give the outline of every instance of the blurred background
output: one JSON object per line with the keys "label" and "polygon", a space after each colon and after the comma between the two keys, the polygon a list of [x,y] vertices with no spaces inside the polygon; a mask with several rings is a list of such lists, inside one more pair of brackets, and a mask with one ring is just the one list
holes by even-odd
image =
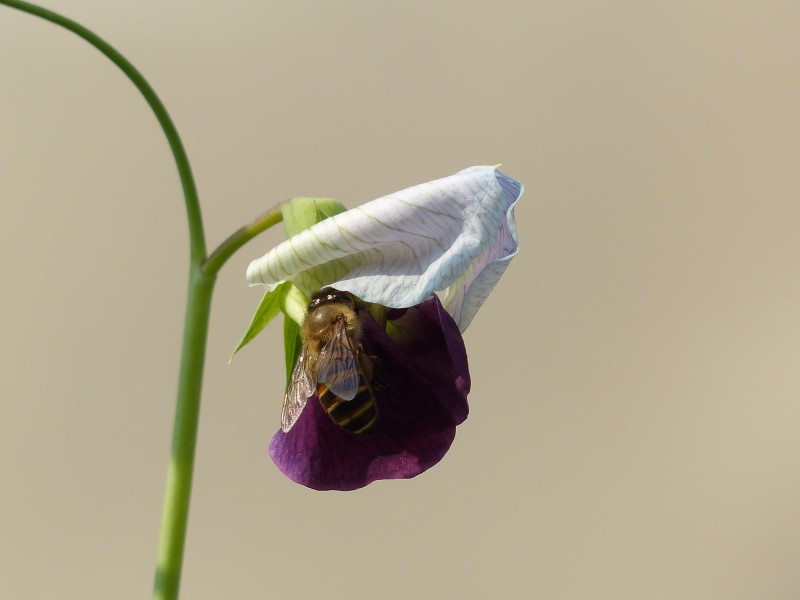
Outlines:
{"label": "blurred background", "polygon": [[[284,373],[279,325],[274,325],[227,364],[262,295],[244,284],[245,266],[283,238],[276,228],[236,253],[219,278],[213,307],[182,598],[344,598],[795,599],[800,597],[800,235],[800,6],[795,2],[259,2],[50,0],[48,6],[84,24],[112,43],[140,69],[161,96],[183,137],[199,187],[210,249],[267,207],[295,195],[333,196],[349,206],[477,164],[497,164],[527,187],[516,211],[522,250],[466,334],[472,373],[471,413],[443,462],[415,480],[379,482],[354,493],[317,493],[293,484],[273,466],[266,449],[278,423]],[[187,230],[179,183],[163,133],[135,88],[108,60],[73,34],[2,5],[0,12],[0,298],[0,598],[147,598],[151,593],[173,414],[187,274]]]}

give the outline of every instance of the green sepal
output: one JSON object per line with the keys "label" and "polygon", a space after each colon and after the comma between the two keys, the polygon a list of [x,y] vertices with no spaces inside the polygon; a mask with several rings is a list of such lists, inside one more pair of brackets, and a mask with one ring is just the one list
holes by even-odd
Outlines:
{"label": "green sepal", "polygon": [[[232,357],[260,333],[279,312],[284,312],[284,338],[287,374],[287,382],[301,347],[299,332],[308,306],[309,298],[291,282],[285,281],[272,290],[265,293],[247,330],[231,356]],[[288,237],[295,235],[319,222],[347,210],[342,204],[331,198],[296,197],[283,204],[281,209],[285,231]]]}
{"label": "green sepal", "polygon": [[283,327],[284,337],[286,374],[287,388],[293,370],[296,359],[300,352],[302,346],[302,342],[299,335],[300,327],[294,320],[284,315]]}
{"label": "green sepal", "polygon": [[331,198],[296,197],[283,204],[282,211],[284,228],[288,237],[293,236],[321,221],[347,210],[342,204]]}
{"label": "green sepal", "polygon": [[231,359],[242,348],[259,334],[279,312],[283,312],[299,326],[302,322],[309,299],[295,286],[290,282],[283,282],[274,289],[265,293],[254,316],[246,332],[232,354]]}
{"label": "green sepal", "polygon": [[[301,326],[305,318],[310,299],[297,287],[293,284],[289,284],[288,290],[282,296],[280,300],[280,310],[287,317],[294,321],[299,326]],[[284,282],[284,285],[290,282]]]}

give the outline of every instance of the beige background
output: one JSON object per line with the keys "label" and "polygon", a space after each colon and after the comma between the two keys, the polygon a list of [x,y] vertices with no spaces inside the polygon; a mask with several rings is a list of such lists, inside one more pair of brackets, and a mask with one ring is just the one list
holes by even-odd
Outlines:
{"label": "beige background", "polygon": [[[473,375],[472,412],[443,463],[416,480],[378,483],[354,494],[316,493],[294,485],[274,468],[265,450],[277,423],[283,383],[279,328],[273,327],[228,366],[227,360],[261,295],[243,282],[246,264],[281,239],[278,231],[259,238],[234,257],[219,279],[213,312],[183,588],[183,598],[332,598],[795,599],[800,597],[800,173],[800,5],[795,2],[189,2],[53,0],[48,4],[92,28],[118,47],[150,79],[174,117],[194,165],[211,246],[262,210],[292,195],[330,195],[354,204],[476,164],[500,163],[528,189],[517,209],[522,251],[466,335]],[[187,238],[179,186],[163,135],[133,86],[103,57],[76,37],[27,15],[0,6],[0,275],[0,598],[145,598],[150,596],[172,415],[186,280]]]}

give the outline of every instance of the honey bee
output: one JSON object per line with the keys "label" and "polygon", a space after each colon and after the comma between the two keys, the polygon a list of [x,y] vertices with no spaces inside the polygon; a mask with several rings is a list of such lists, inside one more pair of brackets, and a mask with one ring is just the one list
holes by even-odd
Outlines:
{"label": "honey bee", "polygon": [[303,345],[292,373],[284,399],[281,415],[281,427],[284,432],[290,431],[305,407],[308,399],[316,392],[322,406],[335,423],[350,433],[361,434],[371,431],[377,420],[377,410],[370,382],[372,378],[372,360],[364,352],[361,344],[362,328],[357,312],[358,308],[352,295],[326,287],[312,296],[301,332]]}

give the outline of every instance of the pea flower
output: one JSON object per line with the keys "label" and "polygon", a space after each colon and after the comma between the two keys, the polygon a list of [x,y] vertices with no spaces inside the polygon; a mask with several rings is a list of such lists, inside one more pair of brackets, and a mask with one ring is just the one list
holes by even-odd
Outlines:
{"label": "pea flower", "polygon": [[[512,209],[524,189],[522,184],[492,167],[471,167],[448,177],[418,185],[322,220],[292,236],[247,267],[248,284],[263,286],[269,291],[298,289],[305,298],[327,286],[355,296],[360,324],[358,344],[366,355],[374,357],[375,371],[371,386],[379,416],[374,431],[358,435],[345,430],[330,418],[314,393],[290,431],[279,430],[270,443],[270,456],[287,477],[310,488],[322,490],[352,490],[380,479],[411,478],[436,464],[452,445],[456,426],[467,418],[470,381],[466,351],[461,336],[519,248]],[[301,323],[303,310],[283,301],[283,311]]]}

